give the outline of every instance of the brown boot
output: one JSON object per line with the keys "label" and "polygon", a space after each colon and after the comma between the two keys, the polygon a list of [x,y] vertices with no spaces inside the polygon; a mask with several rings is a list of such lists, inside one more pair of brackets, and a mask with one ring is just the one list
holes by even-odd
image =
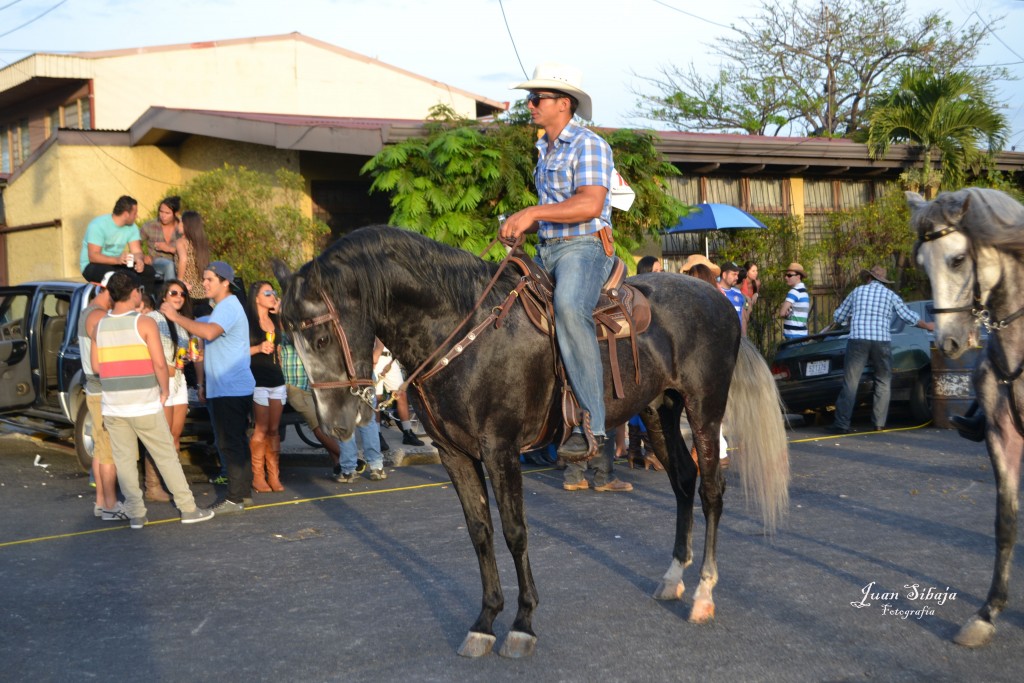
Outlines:
{"label": "brown boot", "polygon": [[275,435],[267,440],[266,454],[267,482],[269,486],[272,490],[277,492],[285,490],[279,479],[280,471],[279,465],[280,435]]}
{"label": "brown boot", "polygon": [[626,461],[630,468],[638,468],[644,466],[644,459],[641,448],[642,439],[641,432],[638,426],[629,423],[628,430],[628,445],[626,455]]}
{"label": "brown boot", "polygon": [[151,502],[170,502],[171,496],[163,489],[158,471],[150,455],[146,454],[144,458],[145,492],[144,499]]}
{"label": "brown boot", "polygon": [[268,442],[262,439],[257,440],[253,437],[250,441],[251,460],[253,477],[252,480],[252,487],[255,491],[263,493],[272,491],[265,478],[265,454]]}

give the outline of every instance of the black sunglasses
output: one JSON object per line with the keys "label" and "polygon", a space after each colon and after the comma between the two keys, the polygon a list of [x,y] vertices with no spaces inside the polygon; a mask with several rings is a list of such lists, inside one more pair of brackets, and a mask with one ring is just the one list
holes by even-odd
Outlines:
{"label": "black sunglasses", "polygon": [[184,292],[179,290],[170,290],[167,292],[167,296],[175,297],[184,296]]}
{"label": "black sunglasses", "polygon": [[785,277],[792,277],[798,275],[799,275],[799,273],[793,272],[786,272],[785,275]]}
{"label": "black sunglasses", "polygon": [[551,93],[534,93],[530,92],[525,99],[527,102],[535,107],[539,106],[541,100],[546,99],[559,99],[567,97],[566,95]]}

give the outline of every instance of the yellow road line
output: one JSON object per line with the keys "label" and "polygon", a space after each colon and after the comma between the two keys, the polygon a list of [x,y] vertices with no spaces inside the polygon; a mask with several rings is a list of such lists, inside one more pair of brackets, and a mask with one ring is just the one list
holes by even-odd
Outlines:
{"label": "yellow road line", "polygon": [[[335,499],[402,492],[450,485],[450,481],[382,489],[350,492],[256,505],[248,507],[245,510],[254,510],[302,504]],[[118,525],[111,527],[17,540],[0,543],[0,549],[20,545],[71,538],[106,532],[128,529],[130,527]],[[887,429],[880,432],[870,431],[831,435],[792,440],[788,443],[805,443],[842,438],[880,434],[890,432],[917,430],[929,426],[931,421],[916,426]],[[178,518],[148,522],[147,526],[177,522]],[[549,472],[554,467],[529,470],[524,474]]]}
{"label": "yellow road line", "polygon": [[[358,491],[262,504],[246,507],[246,511],[309,503],[328,500],[362,496],[412,491],[414,490],[440,487],[450,485],[450,481],[444,481],[435,483],[362,491]],[[94,534],[120,530],[131,530],[128,525],[118,525],[104,528],[16,540],[5,542],[0,542],[0,549],[20,545],[72,538]],[[178,523],[180,518],[172,518],[147,522],[146,526],[170,523]]]}

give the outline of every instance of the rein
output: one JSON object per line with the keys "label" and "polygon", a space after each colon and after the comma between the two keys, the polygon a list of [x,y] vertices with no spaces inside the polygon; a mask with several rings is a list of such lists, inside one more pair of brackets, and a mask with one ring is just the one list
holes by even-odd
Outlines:
{"label": "rein", "polygon": [[[995,335],[994,339],[998,342],[997,333],[1005,329],[1012,323],[1024,316],[1024,306],[1001,320],[992,321],[992,313],[981,299],[980,285],[977,274],[977,261],[973,258],[974,279],[972,304],[958,307],[944,308],[931,308],[932,314],[970,312],[978,325],[984,326],[989,333]],[[993,344],[989,343],[986,353],[996,376],[997,382],[1008,387],[1010,409],[1017,432],[1024,438],[1024,425],[1013,385],[1024,373],[1024,361],[1012,372],[1003,367],[1002,363],[993,354]],[[947,226],[941,229],[926,233],[919,237],[919,243],[933,241],[959,230],[953,226]]]}
{"label": "rein", "polygon": [[[477,312],[510,262],[511,253],[524,242],[521,235],[509,244],[499,237],[494,239],[484,250],[481,255],[485,254],[500,241],[510,247],[509,253],[500,263],[495,273],[470,311],[448,336],[408,377],[399,389],[392,393],[391,398],[379,406],[374,405],[374,380],[366,378],[357,378],[349,344],[337,311],[330,299],[321,288],[318,293],[327,307],[327,313],[301,321],[299,328],[303,330],[329,323],[342,348],[346,372],[351,379],[339,381],[311,382],[310,387],[316,389],[337,389],[348,388],[353,395],[358,397],[377,412],[385,408],[406,390],[443,349],[447,347]],[[471,330],[435,367],[425,374],[421,379],[430,377],[448,364],[453,357],[458,355],[491,323],[507,314],[512,301],[516,299],[525,283],[521,283],[519,287],[511,291],[503,304],[494,308],[485,321]]]}

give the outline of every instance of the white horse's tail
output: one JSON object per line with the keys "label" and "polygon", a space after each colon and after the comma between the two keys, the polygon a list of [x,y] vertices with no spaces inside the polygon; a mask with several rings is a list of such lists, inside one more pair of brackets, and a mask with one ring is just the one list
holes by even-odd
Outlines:
{"label": "white horse's tail", "polygon": [[732,380],[725,418],[726,433],[730,447],[735,447],[735,457],[730,456],[738,471],[746,499],[755,501],[761,512],[766,533],[772,534],[788,511],[789,501],[788,489],[789,475],[788,443],[786,437],[781,398],[770,370],[754,344],[744,337],[741,342]]}

